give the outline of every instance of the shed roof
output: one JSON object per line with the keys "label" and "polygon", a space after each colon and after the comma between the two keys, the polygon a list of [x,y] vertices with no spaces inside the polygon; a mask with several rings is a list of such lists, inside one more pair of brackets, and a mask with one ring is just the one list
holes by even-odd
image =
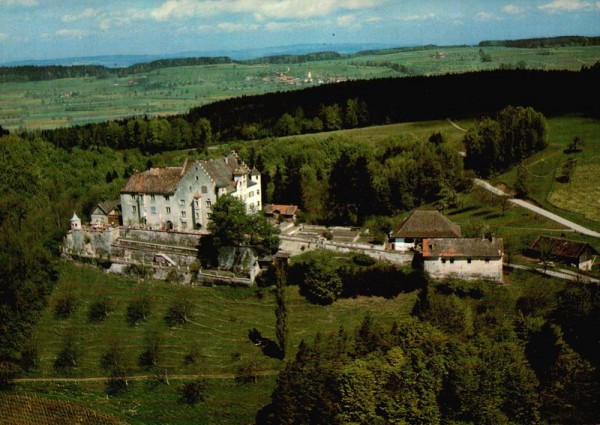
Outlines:
{"label": "shed roof", "polygon": [[392,237],[405,238],[453,238],[461,236],[460,226],[451,222],[450,220],[437,211],[431,210],[417,210],[412,213],[400,226],[396,232],[392,234]]}
{"label": "shed roof", "polygon": [[503,240],[500,238],[432,238],[423,240],[423,258],[442,257],[484,257],[488,258],[495,257],[501,257],[503,252]]}
{"label": "shed roof", "polygon": [[538,252],[543,251],[547,245],[551,250],[551,255],[576,260],[588,249],[594,254],[598,255],[598,251],[592,247],[589,243],[574,241],[566,239],[547,236],[538,236],[529,249]]}

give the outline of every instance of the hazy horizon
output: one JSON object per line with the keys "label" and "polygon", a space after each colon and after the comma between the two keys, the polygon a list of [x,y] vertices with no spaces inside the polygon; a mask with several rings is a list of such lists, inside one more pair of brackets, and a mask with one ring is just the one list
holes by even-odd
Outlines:
{"label": "hazy horizon", "polygon": [[588,36],[600,34],[600,2],[579,0],[496,1],[490,0],[456,1],[425,0],[420,2],[381,0],[173,0],[141,1],[137,0],[107,1],[0,0],[0,62],[114,55],[160,55],[184,52],[236,51],[311,44],[327,47],[346,44],[375,44],[397,46],[434,44],[439,45],[476,44],[481,40],[579,35]]}

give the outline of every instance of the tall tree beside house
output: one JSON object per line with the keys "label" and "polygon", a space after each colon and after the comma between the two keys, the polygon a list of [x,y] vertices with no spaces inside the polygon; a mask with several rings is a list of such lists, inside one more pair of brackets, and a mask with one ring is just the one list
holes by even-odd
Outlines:
{"label": "tall tree beside house", "polygon": [[288,314],[286,296],[286,275],[282,265],[278,265],[276,271],[276,306],[275,310],[276,324],[276,338],[281,354],[281,359],[285,358],[287,350],[288,333]]}
{"label": "tall tree beside house", "polygon": [[198,152],[203,152],[212,141],[212,131],[211,124],[209,120],[205,118],[200,118],[193,127],[192,132],[193,141],[196,148]]}
{"label": "tall tree beside house", "polygon": [[248,214],[244,203],[240,200],[230,195],[226,195],[219,198],[212,208],[212,216],[207,229],[212,233],[214,246],[217,250],[226,246],[249,246],[257,250],[259,254],[271,254],[277,251],[279,244],[279,239],[275,228],[265,217],[260,214]]}

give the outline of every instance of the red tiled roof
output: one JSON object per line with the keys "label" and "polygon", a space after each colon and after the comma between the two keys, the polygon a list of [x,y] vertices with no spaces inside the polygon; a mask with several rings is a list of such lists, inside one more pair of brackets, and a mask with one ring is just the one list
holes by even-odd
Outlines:
{"label": "red tiled roof", "polygon": [[299,207],[295,205],[277,205],[271,204],[273,205],[265,205],[265,214],[269,215],[278,214],[285,216],[291,216],[295,215]]}

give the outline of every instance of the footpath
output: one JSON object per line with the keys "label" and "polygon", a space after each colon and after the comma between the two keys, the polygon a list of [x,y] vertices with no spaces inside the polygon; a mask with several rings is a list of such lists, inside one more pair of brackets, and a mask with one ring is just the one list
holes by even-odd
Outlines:
{"label": "footpath", "polygon": [[[564,226],[584,235],[600,238],[600,233],[585,227],[559,216],[558,215],[539,207],[521,199],[511,198],[510,197],[509,202],[527,209],[556,222]],[[479,179],[474,179],[474,184],[498,196],[507,197],[508,195],[501,190],[494,187],[486,181]]]}

